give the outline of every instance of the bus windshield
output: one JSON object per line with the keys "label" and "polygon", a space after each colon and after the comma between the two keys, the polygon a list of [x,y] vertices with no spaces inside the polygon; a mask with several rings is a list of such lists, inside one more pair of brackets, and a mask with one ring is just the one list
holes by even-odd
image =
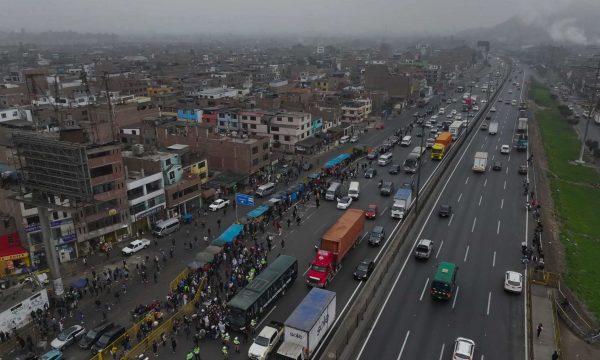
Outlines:
{"label": "bus windshield", "polygon": [[234,308],[230,308],[229,321],[232,324],[240,328],[241,328],[245,327],[246,323],[246,315],[244,311],[240,309]]}

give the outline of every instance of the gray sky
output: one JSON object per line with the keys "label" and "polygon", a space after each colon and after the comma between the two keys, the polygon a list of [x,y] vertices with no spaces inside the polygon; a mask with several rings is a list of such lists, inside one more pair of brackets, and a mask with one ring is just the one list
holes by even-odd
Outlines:
{"label": "gray sky", "polygon": [[18,30],[24,27],[27,31],[68,30],[84,32],[94,32],[175,34],[228,33],[281,33],[296,34],[308,32],[316,34],[364,34],[368,33],[398,35],[429,34],[446,34],[465,29],[483,26],[491,26],[519,14],[530,20],[539,19],[541,15],[569,3],[588,0],[0,0],[0,30]]}

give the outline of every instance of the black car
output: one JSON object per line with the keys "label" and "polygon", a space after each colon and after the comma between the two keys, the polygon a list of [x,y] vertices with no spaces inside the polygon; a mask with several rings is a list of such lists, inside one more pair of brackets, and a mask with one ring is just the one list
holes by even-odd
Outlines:
{"label": "black car", "polygon": [[493,166],[492,164],[492,169],[495,171],[500,171],[502,168],[502,163],[499,161],[494,161]]}
{"label": "black car", "polygon": [[365,178],[372,178],[377,175],[377,173],[376,169],[372,168],[368,168],[365,172],[364,174]]}
{"label": "black car", "polygon": [[385,239],[385,231],[383,227],[381,226],[375,226],[372,230],[369,237],[368,242],[369,245],[375,246],[379,246]]}
{"label": "black car", "polygon": [[448,205],[444,204],[442,204],[439,209],[438,214],[441,217],[447,217],[451,215],[452,213],[452,207]]}
{"label": "black car", "polygon": [[398,174],[400,172],[401,168],[401,166],[397,164],[394,164],[389,167],[388,172],[390,174]]}
{"label": "black car", "polygon": [[368,279],[368,278],[374,269],[375,264],[373,259],[367,258],[366,258],[356,267],[354,272],[353,275],[356,280],[364,280]]}
{"label": "black car", "polygon": [[92,345],[94,345],[103,334],[114,326],[114,324],[109,322],[102,322],[91,330],[87,332],[85,336],[81,338],[78,344],[80,348],[85,350],[90,349]]}
{"label": "black car", "polygon": [[384,196],[389,196],[393,193],[394,189],[394,185],[393,182],[389,181],[385,181],[382,185],[380,190],[380,194]]}
{"label": "black car", "polygon": [[526,175],[528,171],[527,165],[521,165],[520,167],[519,165],[518,173],[522,175]]}

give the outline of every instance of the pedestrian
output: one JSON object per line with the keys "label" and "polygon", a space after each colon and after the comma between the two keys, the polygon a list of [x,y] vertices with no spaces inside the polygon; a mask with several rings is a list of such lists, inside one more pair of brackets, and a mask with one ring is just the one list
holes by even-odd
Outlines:
{"label": "pedestrian", "polygon": [[200,347],[198,345],[195,345],[194,349],[193,347],[194,360],[200,360]]}
{"label": "pedestrian", "polygon": [[222,351],[223,356],[225,360],[229,359],[227,346],[223,346],[221,351]]}
{"label": "pedestrian", "polygon": [[190,350],[186,355],[186,360],[193,360],[194,356],[194,354],[192,350]]}
{"label": "pedestrian", "polygon": [[289,227],[290,229],[291,221],[288,217],[287,222],[288,229]]}
{"label": "pedestrian", "polygon": [[537,327],[537,337],[538,339],[540,335],[543,330],[543,326],[542,323],[539,323]]}
{"label": "pedestrian", "polygon": [[217,219],[218,230],[219,229],[221,228],[221,219]]}
{"label": "pedestrian", "polygon": [[176,352],[177,342],[175,337],[171,337],[171,342],[172,352],[174,353]]}
{"label": "pedestrian", "polygon": [[285,241],[282,237],[281,242],[281,246],[283,250],[285,247]]}
{"label": "pedestrian", "polygon": [[300,226],[301,222],[301,220],[300,216],[297,216],[296,219],[297,226]]}
{"label": "pedestrian", "polygon": [[155,339],[152,344],[152,350],[155,357],[158,357],[158,344]]}
{"label": "pedestrian", "polygon": [[158,283],[158,277],[157,272],[154,272],[153,278],[154,276],[154,282],[155,284]]}
{"label": "pedestrian", "polygon": [[553,354],[552,355],[552,360],[558,360],[559,358],[559,356],[556,350],[555,350]]}
{"label": "pedestrian", "polygon": [[238,337],[236,336],[233,341],[234,347],[236,353],[240,353],[240,342]]}

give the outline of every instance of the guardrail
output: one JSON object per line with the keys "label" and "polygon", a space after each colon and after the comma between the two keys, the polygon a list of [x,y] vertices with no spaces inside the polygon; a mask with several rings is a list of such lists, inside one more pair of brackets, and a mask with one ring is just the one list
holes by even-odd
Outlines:
{"label": "guardrail", "polygon": [[[390,247],[386,250],[374,272],[350,308],[344,319],[336,328],[331,330],[336,332],[323,353],[322,359],[343,359],[352,358],[351,354],[356,354],[356,349],[361,343],[360,339],[370,326],[365,324],[365,319],[372,319],[379,307],[382,295],[386,289],[382,284],[390,269],[398,259],[397,255],[404,244],[408,233],[412,230],[412,226],[416,223],[418,214],[414,211],[410,211],[392,241]],[[435,174],[444,174],[459,152],[458,150],[450,153],[442,160],[442,164],[434,172],[431,177],[432,181],[424,186],[420,191],[421,203],[419,207],[423,210],[425,204],[432,199],[432,195],[440,192],[436,185],[444,178]],[[479,112],[465,131],[464,135],[454,143],[454,148],[460,149],[469,137],[470,132],[477,128],[477,124],[497,97],[499,92],[497,91]],[[506,83],[510,69],[498,90]],[[380,299],[380,301],[373,301],[373,299]],[[438,191],[429,191],[434,188]]]}

